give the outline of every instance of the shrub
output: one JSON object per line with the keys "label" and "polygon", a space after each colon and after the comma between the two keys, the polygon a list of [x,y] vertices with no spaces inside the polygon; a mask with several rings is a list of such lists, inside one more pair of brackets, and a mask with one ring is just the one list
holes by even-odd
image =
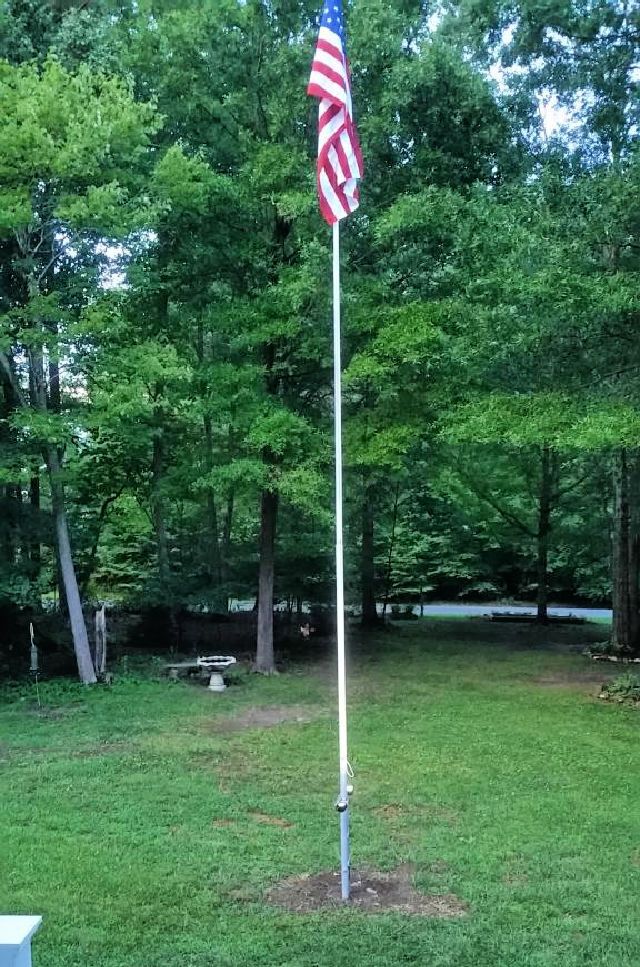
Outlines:
{"label": "shrub", "polygon": [[604,685],[601,692],[600,697],[606,700],[627,704],[636,705],[640,704],[640,675],[631,673],[626,673],[619,676],[611,682]]}

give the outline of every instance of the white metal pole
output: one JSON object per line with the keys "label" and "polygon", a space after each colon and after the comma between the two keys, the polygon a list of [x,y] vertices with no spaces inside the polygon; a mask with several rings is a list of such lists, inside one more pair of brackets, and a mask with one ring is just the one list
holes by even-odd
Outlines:
{"label": "white metal pole", "polygon": [[337,804],[340,820],[341,892],[342,900],[350,899],[350,868],[348,764],[346,668],[345,653],[344,586],[343,537],[343,492],[341,360],[340,287],[339,221],[333,224],[333,352],[334,376],[335,471],[336,541],[336,603],[339,739],[339,796]]}

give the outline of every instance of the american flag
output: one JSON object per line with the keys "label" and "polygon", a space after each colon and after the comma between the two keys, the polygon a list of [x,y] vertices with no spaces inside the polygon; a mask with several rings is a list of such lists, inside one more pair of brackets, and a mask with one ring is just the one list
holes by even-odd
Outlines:
{"label": "american flag", "polygon": [[359,203],[358,180],[363,176],[363,164],[358,135],[353,121],[350,76],[344,41],[342,0],[325,0],[317,43],[307,93],[320,99],[319,108],[317,178],[320,210],[330,225],[344,218],[356,209]]}

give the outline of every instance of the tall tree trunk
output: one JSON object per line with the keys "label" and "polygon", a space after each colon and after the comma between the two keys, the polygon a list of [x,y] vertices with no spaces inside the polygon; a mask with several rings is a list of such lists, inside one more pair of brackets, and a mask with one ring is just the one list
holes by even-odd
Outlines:
{"label": "tall tree trunk", "polygon": [[[60,476],[60,457],[56,447],[48,444],[44,451],[51,492],[51,500],[55,529],[58,566],[58,577],[69,617],[74,648],[80,680],[85,684],[92,684],[97,681],[93,664],[71,548],[65,502],[64,488]],[[42,350],[38,347],[28,349],[30,400],[33,407],[43,413],[49,412],[51,408],[47,395]],[[59,382],[54,391],[53,409],[60,410]],[[53,378],[59,380],[58,368],[54,363]],[[30,295],[36,291],[32,282]]]}
{"label": "tall tree trunk", "polygon": [[58,546],[56,532],[55,561],[55,571],[54,578],[55,584],[53,593],[57,593],[57,609],[62,619],[65,620],[68,618],[68,609],[67,600]]}
{"label": "tall tree trunk", "polygon": [[231,540],[234,510],[234,492],[231,488],[227,495],[226,506],[222,526],[222,543],[220,549],[220,567],[221,581],[225,589],[225,597],[224,606],[227,611],[229,607],[229,587],[230,565]]}
{"label": "tall tree trunk", "polygon": [[20,486],[16,484],[10,484],[6,486],[6,497],[8,528],[8,556],[11,567],[19,563],[21,559],[22,541],[22,491]]}
{"label": "tall tree trunk", "polygon": [[258,601],[257,646],[255,668],[262,673],[269,674],[275,672],[273,632],[273,603],[275,556],[275,544],[278,503],[278,494],[270,491],[263,491],[261,501],[260,553]]}
{"label": "tall tree trunk", "polygon": [[40,478],[37,472],[31,476],[29,489],[30,515],[30,547],[29,551],[31,580],[36,583],[40,577],[41,565],[40,519]]}
{"label": "tall tree trunk", "polygon": [[157,428],[153,438],[151,493],[151,503],[156,541],[156,548],[161,599],[162,604],[168,611],[169,632],[168,641],[171,653],[180,648],[182,631],[178,607],[176,603],[171,585],[171,574],[169,554],[169,543],[166,526],[165,501],[162,489],[165,470],[165,458],[164,441],[161,428]]}
{"label": "tall tree trunk", "polygon": [[553,491],[552,455],[549,446],[542,446],[538,515],[537,547],[537,622],[546,623],[548,619],[548,557],[552,507]]}
{"label": "tall tree trunk", "polygon": [[363,489],[362,502],[362,532],[361,555],[361,589],[362,623],[363,627],[375,627],[378,623],[375,592],[375,555],[374,532],[373,489],[371,485],[365,481]]}
{"label": "tall tree trunk", "polygon": [[[207,527],[209,535],[208,545],[209,567],[210,578],[217,587],[221,586],[223,580],[220,541],[218,526],[218,518],[214,490],[210,484],[207,488],[206,500],[207,512]],[[212,422],[209,416],[205,415],[203,420],[204,428],[206,463],[208,474],[213,471],[213,449]]]}
{"label": "tall tree trunk", "polygon": [[637,651],[638,643],[638,616],[637,612],[638,594],[637,580],[638,560],[637,540],[632,532],[631,481],[630,455],[626,449],[620,449],[614,459],[614,486],[612,572],[612,602],[613,614],[612,643],[615,649],[627,653]]}
{"label": "tall tree trunk", "polygon": [[[207,546],[208,568],[208,575],[210,582],[219,588],[222,583],[222,569],[220,540],[217,510],[214,489],[209,483],[206,492]],[[203,416],[204,441],[205,447],[205,464],[207,473],[211,474],[214,465],[213,454],[213,440],[212,421],[210,415],[206,412]],[[198,360],[201,366],[205,365],[207,354],[203,321],[200,317],[197,328],[196,349]],[[206,395],[206,382],[202,381],[200,389],[204,399]]]}
{"label": "tall tree trunk", "polygon": [[633,532],[629,544],[629,612],[630,640],[631,648],[635,654],[640,651],[640,597],[639,590],[640,568],[640,536]]}
{"label": "tall tree trunk", "polygon": [[46,454],[50,480],[52,509],[54,519],[60,568],[71,626],[72,635],[80,680],[85,684],[92,684],[97,681],[90,650],[88,637],[72,555],[65,507],[64,492],[60,476],[60,463],[56,447],[49,447]]}
{"label": "tall tree trunk", "polygon": [[[57,414],[61,413],[61,401],[60,378],[59,366],[58,361],[51,358],[48,364],[49,382],[49,399],[48,406],[49,410]],[[50,324],[48,327],[57,340],[58,330],[56,324]]]}
{"label": "tall tree trunk", "polygon": [[629,558],[628,562],[629,580],[629,596],[630,640],[632,650],[637,653],[640,649],[640,510],[639,504],[640,492],[640,468],[638,458],[638,453],[635,451],[627,454],[629,505]]}
{"label": "tall tree trunk", "polygon": [[224,517],[223,532],[223,538],[221,558],[222,577],[225,582],[228,580],[231,543],[234,509],[234,490],[230,489],[227,496],[226,508]]}
{"label": "tall tree trunk", "polygon": [[159,430],[153,437],[152,468],[151,493],[152,514],[154,523],[159,581],[162,594],[168,594],[170,573],[168,544],[165,517],[164,501],[162,491],[162,485],[164,474],[164,448],[161,434]]}
{"label": "tall tree trunk", "polygon": [[388,555],[382,615],[384,621],[387,610],[391,589],[393,555],[397,522],[400,487],[400,482],[396,484],[391,533],[390,537]]}
{"label": "tall tree trunk", "polygon": [[6,562],[7,571],[13,565],[12,554],[11,533],[8,525],[10,501],[10,487],[3,484],[0,489],[0,558]]}
{"label": "tall tree trunk", "polygon": [[[20,554],[24,543],[23,538],[24,519],[21,510],[22,493],[20,485],[8,483],[0,487],[0,501],[2,517],[1,539],[2,543],[0,554],[5,558],[8,570],[11,571],[20,558]],[[11,441],[15,440],[15,431],[9,430],[9,418],[20,403],[15,394],[12,383],[8,381],[10,372],[15,380],[15,366],[13,358],[4,354],[3,355],[8,372],[0,368],[0,384],[2,391],[0,398],[0,425],[2,429],[2,437]]]}

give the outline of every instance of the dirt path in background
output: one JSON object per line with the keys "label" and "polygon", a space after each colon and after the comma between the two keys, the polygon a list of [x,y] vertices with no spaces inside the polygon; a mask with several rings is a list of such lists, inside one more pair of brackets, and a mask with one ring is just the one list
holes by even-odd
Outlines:
{"label": "dirt path in background", "polygon": [[252,729],[268,728],[288,723],[304,724],[309,723],[323,714],[323,709],[318,707],[297,705],[275,705],[271,706],[253,707],[243,710],[228,718],[216,720],[210,724],[210,730],[218,732],[231,732]]}
{"label": "dirt path in background", "polygon": [[549,671],[532,679],[533,683],[541,686],[573,689],[585,686],[592,686],[594,690],[599,690],[603,684],[612,680],[616,674],[604,672],[602,667],[567,668]]}

